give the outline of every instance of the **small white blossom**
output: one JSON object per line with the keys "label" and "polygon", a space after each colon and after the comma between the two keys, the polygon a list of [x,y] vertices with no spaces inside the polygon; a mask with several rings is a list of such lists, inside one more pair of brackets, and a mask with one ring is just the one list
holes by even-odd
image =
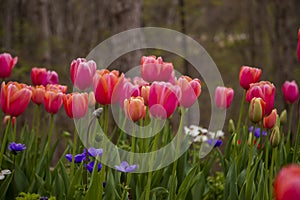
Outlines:
{"label": "small white blossom", "polygon": [[198,135],[198,136],[194,138],[193,142],[206,142],[208,139],[209,138],[205,135]]}

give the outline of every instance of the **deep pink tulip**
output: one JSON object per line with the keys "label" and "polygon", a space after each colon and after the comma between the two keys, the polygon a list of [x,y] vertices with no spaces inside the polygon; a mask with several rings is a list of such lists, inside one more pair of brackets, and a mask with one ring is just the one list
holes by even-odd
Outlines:
{"label": "deep pink tulip", "polygon": [[143,56],[141,60],[141,75],[144,80],[149,82],[158,81],[167,81],[172,80],[173,76],[174,76],[173,71],[174,67],[173,67],[172,63],[163,62],[163,59],[160,57],[156,58],[155,56]]}
{"label": "deep pink tulip", "polygon": [[78,119],[84,117],[87,112],[88,108],[88,94],[86,93],[73,93],[69,94],[65,94],[63,97],[63,102],[66,113],[70,118]]}
{"label": "deep pink tulip", "polygon": [[298,39],[297,52],[298,61],[300,62],[300,28],[298,31]]}
{"label": "deep pink tulip", "polygon": [[58,74],[54,71],[47,71],[47,82],[42,85],[53,84],[58,84],[59,82]]}
{"label": "deep pink tulip", "polygon": [[219,86],[215,89],[215,103],[218,108],[222,109],[226,109],[231,105],[234,95],[234,89],[225,87]]}
{"label": "deep pink tulip", "polygon": [[107,70],[97,70],[93,80],[94,82],[94,88],[95,98],[97,102],[103,105],[107,105],[113,103],[112,100],[112,96],[116,86],[119,80],[119,72],[115,70],[111,71],[111,72]]}
{"label": "deep pink tulip", "polygon": [[239,77],[240,85],[246,90],[248,90],[250,86],[251,83],[255,83],[259,81],[260,77],[261,77],[262,71],[261,69],[247,66],[242,66],[240,70]]}
{"label": "deep pink tulip", "polygon": [[180,86],[181,92],[180,99],[179,101],[181,106],[185,108],[191,107],[197,100],[201,93],[201,83],[199,79],[191,79],[191,78],[187,76],[183,76],[178,79],[178,85]]}
{"label": "deep pink tulip", "polygon": [[269,115],[274,107],[274,101],[276,88],[275,87],[273,84],[267,81],[261,81],[257,83],[250,84],[250,88],[247,91],[246,96],[246,100],[247,102],[251,102],[251,99],[254,97],[259,97],[263,99],[266,104],[265,111],[265,115]]}
{"label": "deep pink tulip", "polygon": [[171,83],[165,82],[153,82],[150,88],[148,104],[149,106],[150,113],[153,117],[162,118],[167,118],[171,116],[175,110],[177,108],[180,96],[180,87],[177,85],[172,85]]}
{"label": "deep pink tulip", "polygon": [[20,84],[16,82],[10,82],[6,84],[4,83],[6,82],[2,82],[1,88],[0,99],[0,105],[2,109],[3,112],[14,117],[16,117],[22,114],[26,109],[30,101],[32,93],[30,89],[27,85],[23,84]]}
{"label": "deep pink tulip", "polygon": [[282,168],[279,172],[274,182],[274,189],[275,199],[278,200],[299,200],[300,198],[300,166],[295,164],[291,164]]}
{"label": "deep pink tulip", "polygon": [[32,84],[35,85],[42,85],[46,86],[43,84],[47,83],[47,69],[45,68],[39,68],[35,67],[33,68],[32,68],[31,72],[31,76]]}
{"label": "deep pink tulip", "polygon": [[61,107],[63,103],[63,93],[59,91],[53,90],[48,90],[45,92],[44,99],[44,105],[45,109],[48,113],[55,114],[58,112]]}
{"label": "deep pink tulip", "polygon": [[0,78],[6,78],[10,77],[12,70],[16,64],[18,60],[18,57],[12,58],[12,56],[8,53],[4,53],[0,54]]}
{"label": "deep pink tulip", "polygon": [[293,80],[294,81],[289,82],[291,81],[285,81],[285,82],[282,87],[282,91],[284,96],[285,101],[292,104],[293,103],[297,101],[299,97],[299,94],[298,87],[297,83]]}
{"label": "deep pink tulip", "polygon": [[96,71],[96,64],[93,60],[87,61],[83,58],[77,58],[77,59],[72,61],[70,69],[70,74],[72,82],[73,83],[75,87],[79,88],[80,90],[84,90],[92,86],[93,82],[93,76],[95,75]]}

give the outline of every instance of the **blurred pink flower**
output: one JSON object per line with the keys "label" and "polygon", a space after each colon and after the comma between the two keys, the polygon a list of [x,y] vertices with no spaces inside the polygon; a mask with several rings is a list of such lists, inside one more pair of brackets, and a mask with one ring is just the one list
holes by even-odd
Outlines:
{"label": "blurred pink flower", "polygon": [[215,91],[215,103],[218,108],[222,109],[226,109],[231,105],[234,95],[234,90],[231,88],[224,87],[220,86],[218,86]]}
{"label": "blurred pink flower", "polygon": [[0,54],[0,78],[7,78],[11,76],[12,70],[16,64],[18,60],[18,57],[12,58],[11,54],[7,53],[4,53]]}
{"label": "blurred pink flower", "polygon": [[201,93],[201,83],[199,79],[191,79],[190,77],[186,76],[181,76],[178,80],[178,85],[180,86],[181,92],[180,99],[179,101],[181,106],[185,108],[191,107],[197,100]]}
{"label": "blurred pink flower", "polygon": [[289,103],[293,103],[297,101],[299,97],[298,85],[297,84],[294,79],[293,81],[289,82],[291,81],[285,81],[285,82],[282,87],[282,91],[284,96],[285,101]]}

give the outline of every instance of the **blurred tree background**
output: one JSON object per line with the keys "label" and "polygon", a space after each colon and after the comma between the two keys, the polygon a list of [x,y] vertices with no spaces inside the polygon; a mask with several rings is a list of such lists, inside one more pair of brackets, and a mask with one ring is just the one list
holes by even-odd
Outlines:
{"label": "blurred tree background", "polygon": [[[228,116],[237,116],[240,99],[243,91],[239,86],[238,76],[240,67],[246,65],[258,67],[263,69],[263,78],[272,81],[277,87],[276,106],[280,111],[286,106],[280,93],[282,83],[286,80],[296,79],[299,84],[300,66],[296,59],[297,32],[300,25],[300,0],[294,0],[283,1],[279,0],[143,0],[67,0],[63,1],[57,0],[0,0],[0,52],[8,52],[20,58],[11,79],[21,81],[30,84],[30,69],[36,66],[56,70],[60,77],[60,82],[69,86],[69,91],[73,90],[69,76],[69,67],[72,60],[78,57],[84,57],[98,44],[112,35],[132,28],[152,26],[174,29],[190,36],[201,44],[207,51],[218,66],[223,78],[225,85],[235,89],[235,99],[232,106],[229,110]],[[130,67],[139,65],[141,55],[150,52],[141,50],[124,55],[110,67],[126,72]],[[200,77],[189,64],[178,56],[165,52],[159,52],[158,56],[163,56],[164,60],[172,62],[177,70],[193,77]],[[203,91],[199,101],[201,109],[201,125],[207,126],[210,118],[209,109],[210,100],[204,82]],[[69,128],[72,120],[57,120]],[[66,117],[64,113],[60,111],[61,119]]]}

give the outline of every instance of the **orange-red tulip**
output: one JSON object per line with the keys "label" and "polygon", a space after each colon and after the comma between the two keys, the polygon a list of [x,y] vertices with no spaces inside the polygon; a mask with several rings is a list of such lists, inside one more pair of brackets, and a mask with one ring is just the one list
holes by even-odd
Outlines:
{"label": "orange-red tulip", "polygon": [[0,100],[0,104],[3,111],[5,113],[12,116],[16,117],[23,113],[27,107],[30,101],[32,93],[30,89],[27,85],[23,84],[20,84],[16,82],[10,82],[6,85],[4,81],[1,86]]}
{"label": "orange-red tulip", "polygon": [[242,66],[240,70],[239,78],[240,82],[240,85],[246,90],[248,90],[250,86],[251,83],[255,83],[258,82],[261,76],[262,72],[262,70],[258,68],[250,67],[246,66]]}
{"label": "orange-red tulip", "polygon": [[88,94],[86,93],[73,93],[71,94],[67,94],[63,96],[64,109],[69,117],[72,118],[78,119],[84,117],[88,109]]}
{"label": "orange-red tulip", "polygon": [[264,129],[265,128],[269,129],[273,128],[276,123],[277,115],[277,110],[275,109],[273,109],[271,113],[268,116],[264,117],[263,122]]}
{"label": "orange-red tulip", "polygon": [[129,99],[125,99],[124,102],[124,109],[125,113],[128,118],[134,120],[132,121],[137,121],[140,119],[144,118],[146,114],[146,107],[144,103],[144,101],[142,97],[130,97]]}
{"label": "orange-red tulip", "polygon": [[62,105],[63,101],[63,93],[59,91],[50,90],[46,90],[44,97],[44,106],[46,110],[46,111],[52,114],[56,114],[58,112]]}
{"label": "orange-red tulip", "polygon": [[97,102],[103,105],[111,104],[112,102],[112,95],[116,85],[118,83],[119,77],[119,72],[114,70],[110,72],[107,70],[97,70],[95,75],[94,78],[94,88],[95,98]]}

